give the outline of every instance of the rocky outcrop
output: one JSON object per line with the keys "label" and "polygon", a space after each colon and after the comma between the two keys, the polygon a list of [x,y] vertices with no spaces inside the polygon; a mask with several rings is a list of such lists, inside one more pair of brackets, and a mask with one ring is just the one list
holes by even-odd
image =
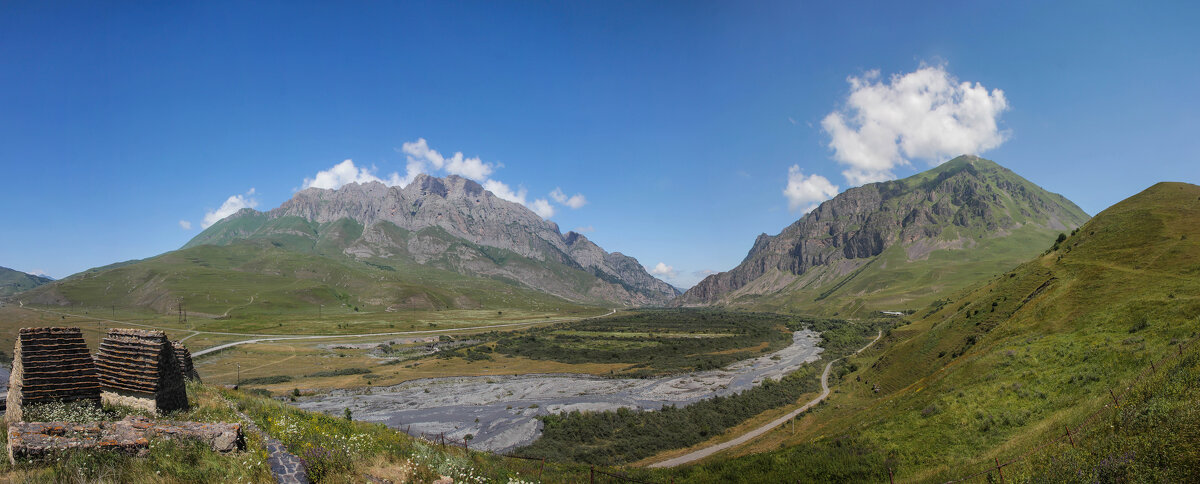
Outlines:
{"label": "rocky outcrop", "polygon": [[24,407],[58,401],[62,402],[89,401],[99,406],[101,399],[97,371],[80,329],[76,327],[44,327],[40,328],[20,328],[14,350],[14,356],[9,383],[5,414],[6,423],[22,420]]}
{"label": "rocky outcrop", "polygon": [[245,443],[241,425],[236,423],[221,423],[152,421],[140,416],[130,416],[123,420],[112,422],[75,423],[59,422],[17,422],[9,424],[7,448],[10,462],[47,459],[54,457],[67,450],[100,450],[121,452],[134,455],[142,455],[147,452],[151,440],[157,438],[184,439],[195,439],[205,443],[214,451],[226,453],[245,449]]}
{"label": "rocky outcrop", "polygon": [[95,359],[99,374],[102,402],[144,409],[153,412],[167,412],[188,407],[184,378],[174,349],[162,331],[131,329],[110,329],[101,343]]}
{"label": "rocky outcrop", "polygon": [[[923,242],[932,247],[945,237],[1003,237],[1007,231],[1030,223],[1054,230],[1068,230],[1085,222],[1088,216],[1064,197],[1046,191],[991,161],[963,155],[932,170],[901,180],[870,184],[850,189],[822,204],[774,236],[759,235],[744,260],[735,269],[709,276],[675,300],[677,305],[702,305],[715,303],[768,274],[804,275],[818,266],[851,271],[895,244],[910,245]],[[778,289],[779,284],[762,286]]]}

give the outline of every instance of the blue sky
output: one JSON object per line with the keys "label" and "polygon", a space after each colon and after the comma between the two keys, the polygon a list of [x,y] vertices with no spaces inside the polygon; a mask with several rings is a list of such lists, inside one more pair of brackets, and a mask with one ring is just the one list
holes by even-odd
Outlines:
{"label": "blue sky", "polygon": [[[7,209],[0,213],[0,265],[62,277],[87,268],[174,250],[199,232],[205,216],[236,194],[256,201],[262,211],[277,206],[319,173],[349,159],[380,177],[407,172],[403,145],[423,139],[446,159],[458,152],[492,166],[489,178],[527,192],[526,201],[546,200],[563,232],[582,226],[601,247],[634,256],[648,267],[671,266],[668,281],[687,288],[709,270],[728,270],[741,261],[759,232],[774,234],[803,215],[807,200],[792,209],[784,193],[792,166],[822,195],[853,186],[846,159],[868,163],[876,150],[852,156],[831,146],[832,131],[821,122],[837,112],[856,130],[855,115],[848,78],[887,92],[907,75],[926,71],[1004,102],[985,110],[995,127],[961,134],[969,145],[988,147],[982,154],[1094,213],[1161,180],[1200,183],[1199,11],[1183,1],[1139,9],[1133,2],[950,2],[926,5],[857,3],[687,2],[427,2],[408,4],[200,3],[0,2],[0,151]],[[886,172],[902,178],[943,160],[920,148],[947,141],[897,130],[896,143],[925,139]],[[549,193],[559,187],[566,196],[583,193],[587,203],[575,209],[554,202]]]}

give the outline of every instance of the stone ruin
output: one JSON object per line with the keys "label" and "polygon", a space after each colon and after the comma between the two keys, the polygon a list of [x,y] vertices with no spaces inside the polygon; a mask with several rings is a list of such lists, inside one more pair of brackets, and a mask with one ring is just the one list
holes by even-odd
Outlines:
{"label": "stone ruin", "polygon": [[9,425],[7,450],[10,461],[47,459],[67,450],[102,450],[122,452],[133,455],[143,455],[148,452],[150,440],[154,438],[168,438],[173,439],[188,438],[200,440],[216,452],[231,452],[245,449],[245,442],[242,427],[236,423],[208,423],[196,422],[152,421],[140,416],[131,416],[116,422],[67,423],[63,422],[17,422]]}
{"label": "stone ruin", "polygon": [[89,401],[99,406],[101,399],[101,390],[97,376],[97,369],[79,328],[73,327],[20,328],[14,350],[5,413],[5,422],[16,422],[23,419],[23,407],[57,401],[67,402]]}
{"label": "stone ruin", "polygon": [[186,380],[193,380],[199,382],[200,378],[194,367],[190,350],[180,342],[176,341],[172,343],[177,360],[179,361],[180,372]]}
{"label": "stone ruin", "polygon": [[131,329],[109,329],[94,359],[99,373],[100,395],[103,402],[163,413],[188,407],[184,378],[175,349],[162,331]]}

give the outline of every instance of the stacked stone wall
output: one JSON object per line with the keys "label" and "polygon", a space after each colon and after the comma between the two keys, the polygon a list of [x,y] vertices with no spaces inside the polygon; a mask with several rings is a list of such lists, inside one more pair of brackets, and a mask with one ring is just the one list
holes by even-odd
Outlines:
{"label": "stacked stone wall", "polygon": [[5,413],[5,422],[14,422],[22,420],[24,407],[58,401],[64,402],[85,401],[99,405],[101,401],[98,372],[79,328],[73,327],[20,328],[14,350]]}
{"label": "stacked stone wall", "polygon": [[171,343],[174,349],[176,357],[179,363],[181,373],[186,380],[190,380],[201,381],[197,371],[195,370],[190,350],[180,342],[176,341]]}
{"label": "stacked stone wall", "polygon": [[183,375],[174,348],[162,331],[130,329],[111,329],[101,343],[95,359],[99,377],[102,400],[110,403],[149,409],[158,412],[167,412],[188,407]]}

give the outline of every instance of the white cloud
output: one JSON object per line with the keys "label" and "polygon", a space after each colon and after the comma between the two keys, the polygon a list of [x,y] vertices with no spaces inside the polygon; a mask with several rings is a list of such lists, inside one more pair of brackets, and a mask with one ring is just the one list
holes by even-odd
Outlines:
{"label": "white cloud", "polygon": [[803,212],[807,213],[816,207],[820,202],[830,199],[838,194],[838,186],[834,185],[825,177],[815,174],[806,177],[798,165],[794,165],[789,168],[788,175],[788,181],[783,193],[788,200],[789,210],[795,211],[803,206]]}
{"label": "white cloud", "polygon": [[860,77],[851,76],[847,80],[852,88],[844,108],[830,113],[820,123],[830,138],[829,147],[834,150],[834,159],[847,167],[843,174],[851,185],[894,179],[894,167],[910,165],[910,159],[921,159],[936,165],[960,154],[978,154],[1001,145],[1007,138],[1009,132],[999,130],[997,122],[999,115],[1009,107],[1003,91],[996,89],[989,91],[979,83],[961,82],[942,67],[922,65],[917,71],[901,75],[894,75],[882,82],[878,71],[871,71]]}
{"label": "white cloud", "polygon": [[399,177],[397,173],[393,173],[386,181],[374,175],[375,168],[357,167],[352,160],[347,159],[327,170],[320,171],[312,178],[305,178],[302,188],[336,189],[351,183],[358,183],[379,182],[391,185],[399,184]]}
{"label": "white cloud", "polygon": [[547,219],[554,215],[555,210],[551,204],[545,199],[536,199],[527,206],[538,215],[545,219]]}
{"label": "white cloud", "polygon": [[206,228],[244,208],[255,208],[258,204],[258,200],[252,197],[255,193],[255,189],[251,188],[246,194],[242,194],[230,196],[218,209],[208,211],[203,218],[202,228]]}
{"label": "white cloud", "polygon": [[407,157],[409,174],[413,173],[414,165],[419,166],[426,164],[432,167],[434,171],[443,170],[448,174],[460,176],[480,182],[487,180],[497,167],[493,164],[484,162],[478,157],[467,158],[461,152],[457,152],[448,159],[435,150],[429,148],[427,141],[421,137],[417,141],[404,143],[401,150]]}
{"label": "white cloud", "polygon": [[587,204],[586,197],[580,193],[567,197],[561,188],[556,187],[550,194],[550,197],[558,203],[569,207],[573,209],[577,209],[582,207]]}
{"label": "white cloud", "polygon": [[663,262],[659,262],[654,268],[650,269],[650,273],[661,278],[671,279],[675,279],[678,275],[676,271],[673,267],[668,265]]}
{"label": "white cloud", "polygon": [[[547,198],[527,201],[527,191],[523,186],[514,191],[509,185],[489,177],[503,164],[483,162],[479,157],[466,157],[461,151],[448,158],[432,148],[424,138],[419,138],[415,141],[403,143],[399,151],[405,154],[406,160],[405,176],[395,172],[384,178],[377,175],[375,166],[369,168],[356,166],[352,160],[347,159],[327,170],[319,171],[313,178],[305,178],[303,188],[337,189],[349,183],[381,182],[389,186],[406,186],[422,173],[457,175],[481,183],[484,188],[503,200],[524,205],[543,218],[550,218],[557,211]],[[568,197],[557,187],[549,196],[559,204],[575,209],[585,206],[588,202],[582,193]],[[205,228],[215,222],[218,218],[206,223]]]}
{"label": "white cloud", "polygon": [[21,271],[31,275],[46,277],[51,277],[42,269],[32,269],[34,270],[23,271]]}
{"label": "white cloud", "polygon": [[515,203],[526,205],[525,199],[527,194],[527,189],[521,187],[515,192],[505,183],[490,179],[483,182],[483,187],[498,197],[504,200]]}
{"label": "white cloud", "polygon": [[595,231],[594,225],[583,226],[574,228],[573,231],[581,234],[586,233],[590,233]]}
{"label": "white cloud", "polygon": [[191,222],[186,220],[179,220],[178,225],[184,230],[191,230],[192,226]]}

